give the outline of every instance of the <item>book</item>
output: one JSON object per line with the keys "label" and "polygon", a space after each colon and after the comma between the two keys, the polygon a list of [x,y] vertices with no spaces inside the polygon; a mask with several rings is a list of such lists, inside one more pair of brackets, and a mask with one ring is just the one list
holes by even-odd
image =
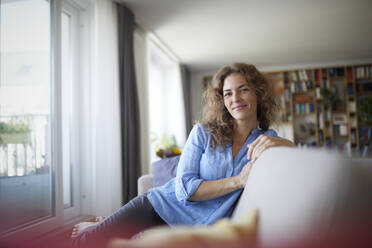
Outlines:
{"label": "book", "polygon": [[319,86],[321,82],[321,74],[320,70],[316,70],[316,81]]}
{"label": "book", "polygon": [[354,101],[350,101],[349,104],[349,112],[351,113],[355,113],[356,111],[356,103]]}
{"label": "book", "polygon": [[352,81],[353,79],[353,72],[351,68],[349,68],[347,72],[347,75],[348,81]]}
{"label": "book", "polygon": [[330,138],[328,138],[326,139],[327,145],[330,149],[332,147],[332,143]]}
{"label": "book", "polygon": [[316,98],[319,99],[321,98],[320,87],[317,87],[316,90]]}
{"label": "book", "polygon": [[312,81],[307,81],[306,84],[306,89],[308,90],[312,90],[313,88],[313,86]]}
{"label": "book", "polygon": [[354,96],[354,90],[352,85],[350,84],[348,84],[347,88],[348,96]]}
{"label": "book", "polygon": [[290,92],[289,88],[286,88],[285,91],[285,97],[286,101],[290,101]]}
{"label": "book", "polygon": [[318,136],[319,140],[318,140],[320,145],[322,145],[324,140],[323,133],[323,132],[321,129],[318,133]]}
{"label": "book", "polygon": [[335,69],[333,68],[329,68],[329,73],[330,77],[331,77],[335,76],[336,72],[335,74]]}
{"label": "book", "polygon": [[351,143],[354,144],[356,143],[356,135],[355,130],[352,130],[351,133]]}
{"label": "book", "polygon": [[298,76],[296,72],[291,72],[290,75],[292,81],[298,81]]}
{"label": "book", "polygon": [[313,113],[314,111],[314,104],[312,103],[309,104],[310,108],[310,112]]}
{"label": "book", "polygon": [[339,128],[339,135],[342,136],[346,136],[348,134],[347,130],[347,126],[345,123],[344,125],[340,125]]}

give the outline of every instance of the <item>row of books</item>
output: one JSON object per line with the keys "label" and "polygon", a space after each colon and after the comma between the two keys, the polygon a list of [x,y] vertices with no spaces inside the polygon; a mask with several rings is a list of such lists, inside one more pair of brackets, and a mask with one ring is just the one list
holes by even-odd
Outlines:
{"label": "row of books", "polygon": [[322,130],[321,129],[318,133],[318,141],[320,145],[324,145],[324,142],[329,148],[332,147],[332,141],[330,137],[327,137],[324,141],[324,135]]}
{"label": "row of books", "polygon": [[320,87],[327,88],[331,87],[330,86],[330,81],[325,78],[321,80],[316,82],[316,85]]}
{"label": "row of books", "polygon": [[341,125],[334,125],[333,132],[335,137],[336,136],[347,136],[348,134],[348,126],[345,124]]}
{"label": "row of books", "polygon": [[329,76],[332,77],[343,77],[344,75],[344,68],[329,68]]}
{"label": "row of books", "polygon": [[318,110],[318,127],[319,129],[323,129],[325,125],[325,122],[329,121],[331,118],[331,112],[329,110],[325,110],[323,114],[322,114],[321,110]]}
{"label": "row of books", "polygon": [[298,114],[313,113],[314,111],[314,104],[312,103],[300,103],[302,104],[297,104],[293,105],[295,106],[294,110],[295,108],[295,113]]}
{"label": "row of books", "polygon": [[368,78],[372,77],[372,66],[360,66],[355,69],[355,75],[357,79]]}
{"label": "row of books", "polygon": [[300,70],[296,72],[290,72],[290,79],[293,81],[299,81],[299,80],[303,81],[307,81],[312,78],[311,77],[306,70]]}
{"label": "row of books", "polygon": [[315,77],[317,84],[319,84],[323,81],[321,80],[325,80],[327,77],[326,71],[324,69],[323,72],[320,70],[316,70],[315,73]]}
{"label": "row of books", "polygon": [[293,82],[291,85],[291,92],[300,92],[308,90],[312,90],[313,88],[313,86],[312,81],[304,81],[300,82]]}
{"label": "row of books", "polygon": [[298,142],[297,145],[299,147],[306,147],[304,148],[312,147],[316,147],[317,145],[316,146],[316,141],[312,141],[310,142]]}

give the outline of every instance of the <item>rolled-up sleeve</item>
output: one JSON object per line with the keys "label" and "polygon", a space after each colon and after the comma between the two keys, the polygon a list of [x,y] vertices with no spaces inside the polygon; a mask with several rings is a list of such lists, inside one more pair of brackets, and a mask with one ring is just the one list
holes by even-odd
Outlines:
{"label": "rolled-up sleeve", "polygon": [[200,124],[196,124],[193,128],[184,147],[177,169],[177,174],[175,180],[175,193],[178,200],[182,203],[186,205],[191,204],[195,204],[195,202],[188,201],[188,198],[196,191],[203,179],[200,178],[200,163],[201,157],[205,150],[205,147],[207,140],[205,132]]}

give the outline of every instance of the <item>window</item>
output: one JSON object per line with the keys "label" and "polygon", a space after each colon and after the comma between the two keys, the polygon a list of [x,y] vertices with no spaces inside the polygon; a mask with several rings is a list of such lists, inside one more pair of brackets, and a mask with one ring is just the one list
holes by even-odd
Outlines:
{"label": "window", "polygon": [[43,0],[2,0],[0,6],[0,148],[0,239],[14,236],[21,231],[23,238],[27,239],[61,225],[63,221],[80,214],[79,186],[78,182],[79,164],[79,100],[79,37],[80,27],[79,18],[80,8],[65,1]]}
{"label": "window", "polygon": [[1,2],[0,53],[1,76],[0,81],[0,207],[0,234],[16,229],[35,222],[55,216],[54,200],[55,196],[53,189],[55,184],[51,173],[55,170],[53,148],[53,119],[54,113],[52,109],[54,96],[51,92],[53,88],[53,77],[51,67],[52,48],[51,43],[51,2],[43,0],[27,0],[21,1],[10,0]]}
{"label": "window", "polygon": [[179,64],[172,59],[150,39],[149,46],[149,67],[148,77],[149,87],[149,121],[152,138],[157,138],[157,141],[151,143],[151,162],[154,162],[157,158],[155,154],[155,145],[164,133],[175,138],[177,145],[182,146],[184,145],[186,137],[185,128],[185,120],[183,94]]}

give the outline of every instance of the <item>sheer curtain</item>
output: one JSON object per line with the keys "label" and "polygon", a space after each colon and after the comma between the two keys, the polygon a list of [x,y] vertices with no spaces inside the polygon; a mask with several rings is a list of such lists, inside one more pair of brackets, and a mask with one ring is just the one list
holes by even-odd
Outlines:
{"label": "sheer curtain", "polygon": [[149,38],[148,45],[148,79],[149,101],[149,116],[150,130],[152,137],[157,140],[151,144],[150,157],[151,155],[151,163],[158,159],[155,154],[155,146],[159,141],[163,133],[174,137],[178,146],[182,147],[185,143],[186,137],[185,105],[181,77],[181,69],[178,62],[172,59],[156,44]]}
{"label": "sheer curtain", "polygon": [[118,51],[117,18],[116,3],[110,0],[96,0],[91,2],[89,13],[89,22],[90,26],[85,28],[89,30],[89,40],[83,47],[89,46],[88,53],[90,57],[86,59],[87,67],[83,76],[84,85],[82,91],[84,92],[82,100],[83,112],[82,120],[83,140],[81,146],[83,150],[82,159],[82,200],[83,213],[106,216],[110,214],[121,206],[121,197],[122,193],[121,178],[121,144],[119,92],[119,73],[118,66],[119,62]]}

